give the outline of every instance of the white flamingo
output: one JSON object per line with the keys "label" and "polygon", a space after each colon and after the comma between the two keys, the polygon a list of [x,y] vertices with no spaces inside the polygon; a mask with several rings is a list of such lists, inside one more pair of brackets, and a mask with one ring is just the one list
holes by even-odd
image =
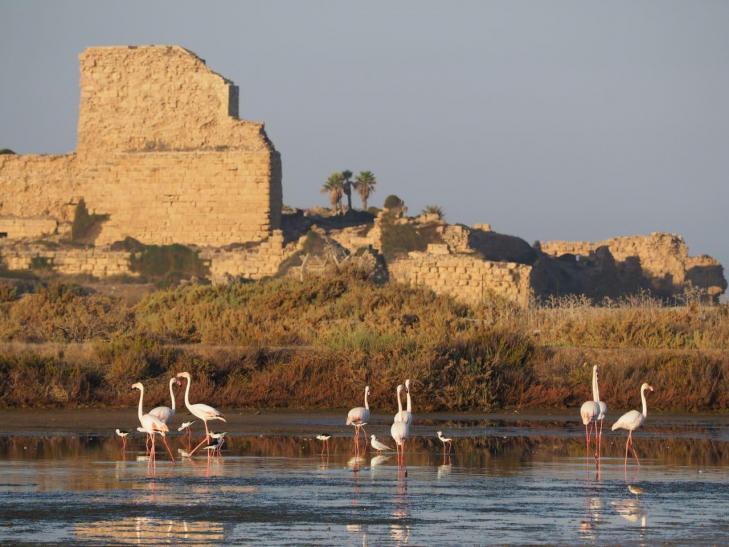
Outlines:
{"label": "white flamingo", "polygon": [[379,441],[373,433],[370,438],[370,444],[372,448],[378,452],[388,451],[392,451],[392,448]]}
{"label": "white flamingo", "polygon": [[597,367],[595,364],[592,374],[593,400],[587,401],[582,404],[580,411],[580,413],[585,430],[587,451],[589,454],[590,446],[590,433],[589,428],[591,424],[594,424],[596,434],[597,432],[597,428],[596,421],[600,413],[599,398],[595,392],[597,384]]}
{"label": "white flamingo", "polygon": [[172,408],[165,406],[158,406],[149,411],[150,414],[156,417],[166,425],[176,413],[176,402],[173,385],[180,385],[181,383],[175,376],[169,380],[169,388],[171,400]]}
{"label": "white flamingo", "polygon": [[397,413],[394,417],[394,421],[397,422],[403,421],[410,425],[411,425],[413,421],[412,406],[412,402],[410,392],[410,379],[405,379],[406,401],[406,410],[402,410]]}
{"label": "white flamingo", "polygon": [[[370,415],[370,411],[368,403],[368,396],[371,388],[367,385],[364,390],[364,407],[356,407],[349,410],[346,421],[346,426],[354,426],[355,430],[355,435],[354,437],[355,443],[358,447],[358,440],[361,429],[362,431],[369,420]],[[363,435],[365,439],[365,443],[367,444],[366,431]]]}
{"label": "white flamingo", "polygon": [[208,405],[200,403],[191,405],[189,401],[189,394],[191,382],[191,376],[189,372],[182,372],[176,375],[179,378],[185,378],[187,381],[185,392],[185,405],[189,412],[199,419],[203,421],[206,432],[206,437],[189,453],[192,454],[205,443],[209,443],[211,438],[207,422],[213,420],[227,421],[218,410]]}
{"label": "white flamingo", "polygon": [[151,440],[150,462],[155,460],[155,435],[158,434],[161,436],[170,456],[174,463],[174,457],[166,439],[165,435],[169,430],[168,426],[156,417],[143,412],[143,404],[144,388],[142,383],[139,382],[132,385],[132,388],[140,390],[140,397],[138,407],[138,417],[142,428]]}
{"label": "white flamingo", "polygon": [[[398,459],[398,465],[403,465],[404,461],[404,454],[406,441],[409,436],[409,423],[402,421],[392,423],[390,433],[396,444]],[[397,386],[398,413],[402,412],[402,404],[400,394],[403,389],[403,384]]]}
{"label": "white flamingo", "polygon": [[601,456],[601,441],[603,424],[608,408],[606,403],[600,400],[599,389],[597,366],[594,366],[593,381],[593,400],[597,402],[599,407],[599,413],[596,419],[596,424],[595,428],[597,432],[597,422],[599,422],[598,445],[598,456]]}
{"label": "white flamingo", "polygon": [[620,429],[624,429],[630,432],[626,441],[625,460],[624,464],[627,468],[628,449],[631,449],[638,465],[640,464],[637,454],[633,446],[632,436],[632,432],[641,426],[647,418],[647,404],[644,391],[649,390],[653,393],[654,389],[647,383],[643,383],[640,390],[642,403],[642,413],[636,410],[631,410],[620,417],[613,425],[611,429],[613,431]]}

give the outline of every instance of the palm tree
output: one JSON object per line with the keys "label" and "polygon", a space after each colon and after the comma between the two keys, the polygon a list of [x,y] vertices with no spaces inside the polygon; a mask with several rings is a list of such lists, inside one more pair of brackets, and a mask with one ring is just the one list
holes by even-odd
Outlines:
{"label": "palm tree", "polygon": [[329,194],[330,201],[333,212],[337,213],[341,206],[341,201],[344,191],[344,179],[341,172],[335,172],[330,175],[322,187],[320,192]]}
{"label": "palm tree", "polygon": [[441,206],[435,205],[428,205],[423,209],[422,214],[427,215],[435,215],[442,220],[444,217],[444,212]]}
{"label": "palm tree", "polygon": [[371,171],[362,171],[358,174],[354,183],[355,189],[359,194],[363,205],[363,209],[367,209],[368,200],[371,194],[374,193],[377,181],[374,175]]}
{"label": "palm tree", "polygon": [[347,209],[349,212],[352,208],[351,196],[353,183],[351,179],[353,174],[350,170],[345,170],[341,173],[343,180],[343,191],[347,198]]}

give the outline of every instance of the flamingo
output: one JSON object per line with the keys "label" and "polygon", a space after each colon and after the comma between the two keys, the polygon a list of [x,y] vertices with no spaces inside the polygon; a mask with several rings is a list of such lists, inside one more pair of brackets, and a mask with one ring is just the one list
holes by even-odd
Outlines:
{"label": "flamingo", "polygon": [[171,398],[172,406],[171,408],[166,406],[158,406],[149,411],[150,414],[156,417],[165,424],[176,414],[176,403],[173,385],[180,385],[181,383],[175,376],[169,380],[169,389]]}
{"label": "flamingo", "polygon": [[144,388],[142,383],[139,382],[132,385],[132,388],[140,390],[140,396],[138,408],[138,416],[141,426],[145,433],[151,437],[151,444],[150,461],[155,461],[155,433],[161,436],[170,456],[174,463],[174,457],[168,444],[165,435],[169,430],[168,426],[156,417],[149,414],[144,414],[143,409],[143,404]]}
{"label": "flamingo", "polygon": [[[369,419],[370,415],[370,411],[368,403],[368,396],[371,388],[367,385],[364,391],[364,407],[356,407],[351,409],[348,413],[346,423],[347,427],[351,425],[355,427],[355,435],[354,437],[355,443],[358,447],[358,439],[360,431],[363,430]],[[367,444],[366,432],[364,434],[365,442]]]}
{"label": "flamingo", "polygon": [[597,386],[597,366],[595,365],[592,372],[593,400],[584,402],[581,407],[580,412],[583,424],[585,428],[587,453],[589,453],[590,447],[590,434],[588,428],[590,424],[595,424],[595,432],[597,433],[596,421],[600,413],[600,407],[598,402],[599,398],[595,391]]}
{"label": "flamingo", "polygon": [[[391,427],[391,435],[395,442],[397,447],[398,457],[398,465],[402,465],[404,462],[404,454],[406,441],[409,436],[409,424],[403,420],[399,422],[394,422]],[[397,386],[397,390],[396,390],[398,402],[398,415],[402,410],[402,404],[400,394],[403,389],[403,384]]]}
{"label": "flamingo", "polygon": [[640,464],[637,454],[633,446],[632,436],[632,432],[641,426],[647,418],[647,404],[645,396],[646,390],[654,391],[653,387],[647,383],[643,383],[640,389],[642,404],[642,413],[636,410],[631,410],[620,417],[613,425],[611,429],[613,431],[620,429],[624,429],[629,431],[628,437],[626,441],[625,458],[624,464],[627,468],[628,449],[631,449],[638,465]]}
{"label": "flamingo", "polygon": [[116,435],[120,437],[122,441],[122,451],[125,451],[127,442],[127,438],[130,432],[128,431],[121,431],[118,427],[115,431]]}
{"label": "flamingo", "polygon": [[331,435],[327,433],[317,434],[316,439],[322,442],[322,447],[321,454],[319,455],[323,455],[325,450],[325,448],[328,455],[329,453],[329,440],[331,439]]}
{"label": "flamingo", "polygon": [[[450,454],[452,446],[452,443],[453,439],[451,438],[445,438],[442,433],[442,431],[437,431],[437,435],[438,439],[442,442],[444,454]],[[448,448],[447,453],[446,451],[446,447]]]}
{"label": "flamingo", "polygon": [[378,452],[388,451],[392,451],[392,448],[377,440],[375,435],[373,434],[370,439],[370,446]]}
{"label": "flamingo", "polygon": [[185,391],[185,405],[189,412],[199,419],[203,421],[206,432],[206,436],[190,453],[191,455],[205,443],[210,441],[210,433],[207,424],[208,421],[213,420],[227,421],[225,419],[219,411],[212,407],[201,403],[191,405],[189,401],[189,394],[191,382],[191,376],[189,372],[182,372],[176,375],[179,379],[181,377],[186,379],[187,383]]}
{"label": "flamingo", "polygon": [[394,417],[394,421],[397,422],[403,421],[410,425],[411,425],[413,420],[412,407],[412,402],[410,392],[410,379],[405,379],[405,385],[407,406],[405,411],[400,410]]}
{"label": "flamingo", "polygon": [[594,366],[593,371],[593,400],[598,403],[599,409],[599,413],[596,419],[596,424],[595,428],[597,433],[597,422],[599,422],[598,447],[598,457],[601,453],[601,441],[603,424],[608,408],[606,403],[600,400],[598,378],[597,366]]}

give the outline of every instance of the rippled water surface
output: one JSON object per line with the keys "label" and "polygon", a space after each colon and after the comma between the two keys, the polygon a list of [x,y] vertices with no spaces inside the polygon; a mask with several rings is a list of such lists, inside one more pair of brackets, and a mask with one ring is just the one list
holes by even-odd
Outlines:
{"label": "rippled water surface", "polygon": [[[139,435],[131,440],[124,454],[112,428],[136,426],[133,411],[66,411],[62,412],[0,412],[6,432],[0,434],[0,542],[33,542],[120,543],[285,544],[318,543],[359,545],[406,544],[539,543],[653,543],[662,541],[716,543],[729,542],[729,424],[725,417],[689,416],[653,416],[635,439],[642,466],[630,460],[626,471],[623,459],[624,436],[605,432],[601,462],[586,456],[581,426],[573,415],[418,415],[405,467],[397,468],[395,457],[379,456],[367,450],[358,459],[340,415],[295,413],[255,415],[230,413],[229,438],[221,457],[197,456],[172,463],[163,451],[158,452],[156,470],[144,458],[144,439]],[[452,457],[444,456],[434,434],[438,428],[456,439]],[[374,419],[369,431],[391,445],[386,415]],[[330,456],[319,456],[320,444],[312,437],[323,430],[333,434]],[[170,438],[174,452],[188,442],[182,436]]]}

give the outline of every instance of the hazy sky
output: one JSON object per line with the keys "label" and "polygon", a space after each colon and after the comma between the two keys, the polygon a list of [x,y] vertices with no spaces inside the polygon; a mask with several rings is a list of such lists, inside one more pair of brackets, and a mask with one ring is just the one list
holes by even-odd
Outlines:
{"label": "hazy sky", "polygon": [[412,213],[431,203],[442,205],[450,222],[483,222],[526,239],[599,239],[617,235],[666,231],[684,234],[693,254],[708,253],[729,264],[729,2],[716,1],[412,2],[158,2],[45,2],[0,0],[0,145],[22,153],[69,152],[75,148],[78,107],[78,54],[88,46],[123,44],[179,44],[196,52],[214,69],[240,86],[240,117],[263,121],[283,160],[284,203],[300,207],[326,203],[319,186],[333,169],[373,170],[380,182],[372,204],[380,204],[388,192],[404,197]]}

